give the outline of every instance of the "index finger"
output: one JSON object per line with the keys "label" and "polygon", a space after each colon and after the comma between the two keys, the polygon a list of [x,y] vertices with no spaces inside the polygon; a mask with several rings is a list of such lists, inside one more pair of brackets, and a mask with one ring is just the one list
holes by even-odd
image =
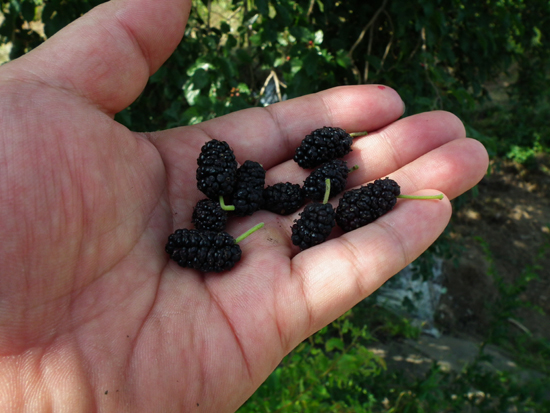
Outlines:
{"label": "index finger", "polygon": [[[362,85],[358,86],[343,86],[296,98],[271,105],[265,108],[251,108],[213,119],[191,127],[183,127],[150,135],[157,145],[163,146],[162,142],[178,141],[193,146],[197,155],[202,144],[209,139],[226,140],[234,150],[237,160],[241,163],[248,159],[260,162],[266,170],[292,157],[302,138],[313,130],[325,126],[334,126],[342,128],[349,132],[377,130],[397,120],[404,113],[404,104],[397,92],[389,87],[378,85]],[[174,144],[170,143],[170,150],[174,151]]]}

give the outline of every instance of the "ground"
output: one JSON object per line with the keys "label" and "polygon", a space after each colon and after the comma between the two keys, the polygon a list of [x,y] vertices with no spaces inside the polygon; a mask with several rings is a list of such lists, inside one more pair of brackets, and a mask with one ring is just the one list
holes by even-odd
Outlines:
{"label": "ground", "polygon": [[[534,273],[538,276],[527,283],[526,290],[518,294],[523,303],[531,302],[536,307],[516,310],[506,321],[519,333],[527,333],[536,338],[550,339],[550,256],[550,155],[538,157],[529,168],[506,160],[492,160],[490,171],[477,187],[477,195],[465,196],[456,210],[449,228],[451,237],[460,248],[459,253],[445,263],[444,268],[446,293],[442,297],[437,316],[438,326],[444,333],[452,335],[463,334],[483,339],[491,322],[491,306],[495,306],[500,295],[495,279],[491,275],[491,255],[495,273],[508,285],[519,282],[522,274]],[[490,256],[483,247],[483,243],[487,245]]]}
{"label": "ground", "polygon": [[[448,237],[455,253],[443,263],[443,283],[447,293],[442,295],[436,315],[435,326],[442,336],[434,337],[423,333],[418,339],[380,341],[370,349],[385,359],[389,367],[407,377],[424,377],[435,361],[443,371],[460,372],[465,365],[474,361],[479,353],[480,345],[486,341],[491,327],[495,325],[495,315],[505,314],[496,307],[503,294],[495,277],[502,277],[503,285],[517,285],[524,274],[536,274],[521,292],[509,290],[510,299],[503,301],[511,305],[512,311],[501,318],[501,333],[505,338],[498,346],[488,345],[483,352],[491,357],[483,366],[492,371],[509,371],[520,380],[540,379],[549,373],[548,355],[539,349],[549,347],[550,339],[550,223],[550,155],[539,159],[530,168],[504,160],[492,160],[490,171],[473,192],[456,201]],[[532,303],[532,308],[521,308],[524,303]],[[544,343],[545,339],[547,344],[524,345],[520,343]],[[533,340],[520,341],[526,335]]]}

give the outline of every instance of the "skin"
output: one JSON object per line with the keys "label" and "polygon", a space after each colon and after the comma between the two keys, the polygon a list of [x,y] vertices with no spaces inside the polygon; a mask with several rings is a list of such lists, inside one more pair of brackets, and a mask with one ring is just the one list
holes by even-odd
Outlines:
{"label": "skin", "polygon": [[[449,112],[432,112],[400,119],[404,105],[394,89],[375,85],[340,87],[263,108],[249,109],[197,125],[152,133],[134,133],[114,121],[114,115],[132,102],[181,40],[190,6],[189,0],[114,0],[93,10],[27,55],[0,67],[0,278],[0,411],[125,412],[235,411],[254,392],[293,347],[379,288],[385,281],[421,254],[442,233],[452,213],[449,201],[475,185],[487,171],[488,155],[480,143],[466,138],[462,122]],[[244,257],[230,273],[205,275],[178,267],[163,251],[167,236],[177,228],[189,227],[193,205],[203,197],[194,184],[196,159],[203,143],[213,138],[229,141],[241,163],[250,158],[267,168],[267,184],[288,180],[300,184],[308,173],[291,161],[294,149],[309,131],[327,124],[353,131],[370,130],[368,137],[358,138],[346,160],[361,167],[350,176],[349,188],[387,175],[401,184],[403,194],[444,192],[444,201],[399,201],[393,211],[367,227],[345,234],[336,233],[330,241],[301,253],[290,242],[290,226],[297,215],[280,217],[264,211],[232,221],[227,231],[236,236],[261,221],[265,226],[240,243]]]}

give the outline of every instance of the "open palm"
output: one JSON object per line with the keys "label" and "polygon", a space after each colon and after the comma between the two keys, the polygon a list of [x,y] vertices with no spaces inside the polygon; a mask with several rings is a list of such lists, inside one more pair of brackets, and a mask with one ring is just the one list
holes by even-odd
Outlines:
{"label": "open palm", "polygon": [[[363,299],[427,248],[443,230],[451,214],[449,200],[470,188],[482,177],[488,161],[481,144],[465,138],[462,123],[450,113],[434,112],[400,119],[404,107],[395,90],[381,86],[342,87],[262,108],[250,109],[194,126],[147,134],[131,132],[113,120],[113,115],[131,103],[181,39],[190,5],[190,0],[122,0],[105,3],[74,23],[29,54],[0,68],[0,277],[0,405],[3,411],[23,409],[66,411],[136,411],[159,412],[236,410],[295,345]],[[206,275],[179,267],[163,252],[167,236],[177,228],[189,227],[193,205],[202,197],[195,184],[196,159],[202,145],[211,138],[228,141],[241,164],[248,159],[260,162],[267,169],[267,184],[287,181],[301,184],[307,173],[290,160],[304,134],[326,125],[342,127],[349,131],[370,130],[371,135],[356,140],[348,163],[361,166],[349,179],[349,188],[388,175],[400,183],[403,193],[442,191],[449,197],[442,201],[399,201],[394,210],[371,225],[346,234],[338,234],[326,243],[300,253],[290,242],[290,227],[296,216],[282,217],[263,211],[231,221],[227,231],[236,236],[261,221],[266,225],[241,243],[243,258],[231,272]]]}

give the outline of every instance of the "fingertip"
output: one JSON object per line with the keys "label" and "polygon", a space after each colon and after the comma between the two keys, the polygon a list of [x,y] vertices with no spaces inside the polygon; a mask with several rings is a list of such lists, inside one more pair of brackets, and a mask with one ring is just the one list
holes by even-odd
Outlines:
{"label": "fingertip", "polygon": [[382,85],[357,85],[355,86],[341,86],[319,92],[319,96],[323,99],[326,108],[330,108],[330,115],[332,119],[332,125],[341,127],[349,132],[353,132],[366,130],[371,131],[379,129],[399,119],[404,113],[404,103],[399,94],[396,90],[388,86]]}
{"label": "fingertip", "polygon": [[59,31],[44,43],[29,53],[14,61],[13,69],[18,78],[30,83],[39,83],[83,97],[106,113],[113,115],[128,106],[139,96],[153,72],[157,70],[173,51],[183,36],[191,1],[187,0],[168,0],[160,2],[155,0],[121,0],[102,3]]}

